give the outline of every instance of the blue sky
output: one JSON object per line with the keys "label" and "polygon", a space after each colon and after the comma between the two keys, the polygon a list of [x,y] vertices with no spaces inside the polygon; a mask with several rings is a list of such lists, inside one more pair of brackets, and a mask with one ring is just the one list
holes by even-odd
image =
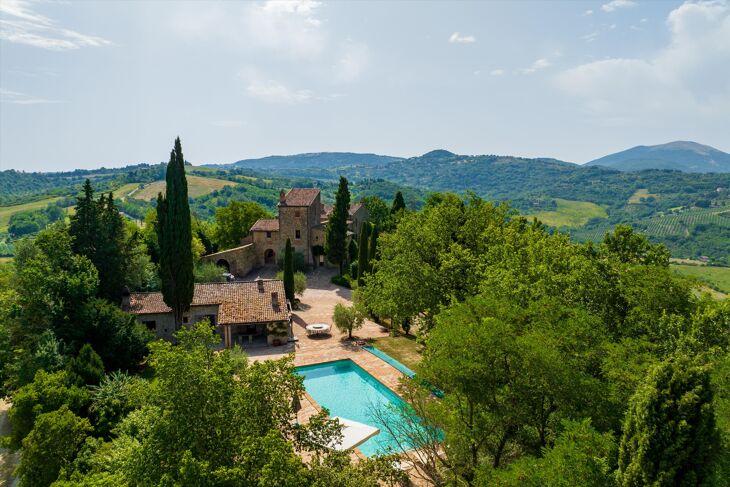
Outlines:
{"label": "blue sky", "polygon": [[175,136],[181,135],[186,158],[195,163],[220,163],[267,155],[325,151],[357,151],[412,157],[439,147],[463,154],[506,154],[532,157],[547,156],[580,163],[636,145],[691,139],[730,152],[730,2],[701,2],[621,0],[551,2],[318,2],[306,0],[284,2],[122,1],[57,2],[22,0],[0,0],[0,169],[55,170],[166,161]]}

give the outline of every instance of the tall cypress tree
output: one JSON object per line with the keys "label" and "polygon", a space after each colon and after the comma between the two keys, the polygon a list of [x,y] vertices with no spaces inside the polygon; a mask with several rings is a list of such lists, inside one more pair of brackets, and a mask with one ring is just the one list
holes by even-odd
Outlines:
{"label": "tall cypress tree", "polygon": [[127,268],[128,254],[125,236],[124,219],[114,203],[113,193],[109,193],[107,197],[101,197],[98,204],[99,218],[99,230],[97,250],[93,261],[99,273],[99,295],[117,303],[124,287]]}
{"label": "tall cypress tree", "polygon": [[343,263],[347,256],[347,220],[349,215],[350,201],[350,196],[347,179],[341,175],[334,206],[326,228],[326,251],[327,257],[330,262],[339,266],[340,276],[343,272]]}
{"label": "tall cypress tree", "polygon": [[184,160],[179,136],[172,150],[166,172],[166,188],[164,197],[160,192],[157,199],[157,213],[158,217],[157,232],[160,251],[160,259],[159,270],[163,300],[172,309],[177,329],[181,326],[183,313],[188,310],[193,297],[194,287],[191,218],[188,199],[188,191],[185,173]]}
{"label": "tall cypress tree", "polygon": [[92,257],[95,253],[98,234],[98,205],[93,196],[94,192],[89,179],[86,179],[83,189],[83,195],[77,198],[75,213],[71,218],[69,232],[74,237],[73,244],[73,249],[75,253],[89,257],[93,261]]}
{"label": "tall cypress tree", "polygon": [[370,239],[368,251],[368,270],[371,271],[373,263],[377,256],[377,241],[379,232],[376,226],[373,226],[370,235]]}
{"label": "tall cypress tree", "polygon": [[394,214],[406,208],[403,196],[401,192],[402,191],[397,191],[397,192],[394,199],[391,210],[391,214]]}
{"label": "tall cypress tree", "polygon": [[287,239],[285,248],[283,278],[286,297],[293,306],[294,304],[295,297],[294,282],[294,274],[293,251],[290,239]]}
{"label": "tall cypress tree", "polygon": [[358,258],[358,277],[357,275],[358,286],[362,286],[364,282],[363,279],[365,273],[369,272],[368,257],[369,253],[368,249],[371,224],[367,221],[362,223],[360,230],[358,250],[359,251]]}

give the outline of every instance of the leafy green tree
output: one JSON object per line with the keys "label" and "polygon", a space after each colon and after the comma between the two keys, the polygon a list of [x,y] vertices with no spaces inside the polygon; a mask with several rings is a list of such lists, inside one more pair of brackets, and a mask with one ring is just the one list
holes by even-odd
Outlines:
{"label": "leafy green tree", "polygon": [[390,229],[391,220],[390,217],[390,208],[386,202],[381,198],[377,196],[369,196],[361,198],[360,202],[364,205],[368,212],[368,219],[381,231],[386,231]]}
{"label": "leafy green tree", "polygon": [[82,387],[88,385],[97,385],[104,375],[104,365],[100,356],[95,352],[91,346],[87,342],[80,350],[77,356],[70,359],[67,365],[67,370],[69,379]]}
{"label": "leafy green tree", "polygon": [[216,221],[214,237],[217,244],[220,249],[226,249],[236,247],[241,245],[241,240],[248,235],[251,227],[258,219],[272,218],[271,214],[257,203],[246,201],[232,201],[227,207],[215,209],[215,218]]}
{"label": "leafy green tree", "polygon": [[368,272],[372,272],[372,266],[377,257],[377,243],[379,235],[379,231],[377,227],[373,227],[370,233],[368,247]]}
{"label": "leafy green tree", "polygon": [[350,193],[348,187],[348,182],[346,178],[341,175],[335,201],[334,206],[326,227],[326,240],[325,251],[330,262],[339,266],[340,275],[343,275],[343,264],[347,256],[347,221],[349,216],[350,200]]}
{"label": "leafy green tree", "polygon": [[350,263],[357,262],[358,254],[358,247],[357,243],[354,239],[350,239],[349,243],[348,244],[348,260]]}
{"label": "leafy green tree", "polygon": [[391,214],[397,214],[400,212],[404,211],[406,207],[402,192],[398,191],[395,195],[394,200],[391,207]]}
{"label": "leafy green tree", "polygon": [[74,214],[71,216],[69,232],[73,237],[73,249],[75,253],[87,256],[93,255],[96,251],[96,245],[99,234],[99,230],[98,205],[93,196],[94,192],[90,180],[86,179],[83,188],[83,195],[78,198]]}
{"label": "leafy green tree", "polygon": [[136,376],[132,376],[120,371],[115,371],[104,376],[98,385],[90,386],[91,402],[89,410],[94,420],[95,433],[105,437],[109,437],[113,428],[117,426],[124,417],[135,409],[141,407],[144,395],[147,391],[148,382]]}
{"label": "leafy green tree", "polygon": [[17,471],[21,486],[45,487],[50,485],[56,480],[61,469],[70,465],[81,445],[92,430],[88,419],[78,417],[64,404],[58,410],[45,413],[39,415],[33,428],[23,442],[23,451]]}
{"label": "leafy green tree", "polygon": [[113,194],[109,193],[106,197],[100,197],[98,210],[99,220],[98,225],[99,231],[96,242],[96,248],[93,255],[84,254],[92,260],[99,273],[99,295],[115,303],[119,302],[122,292],[127,280],[127,273],[129,269],[129,259],[132,246],[127,238],[124,219],[114,203]]}
{"label": "leafy green tree", "polygon": [[33,382],[18,389],[12,396],[12,406],[8,414],[8,418],[12,427],[10,444],[13,449],[21,446],[23,440],[33,428],[36,419],[40,414],[56,410],[65,405],[72,411],[78,413],[84,410],[89,400],[89,395],[87,391],[74,385],[65,371],[50,373],[41,370],[37,373]]}
{"label": "leafy green tree", "polygon": [[654,367],[631,399],[624,423],[619,452],[617,479],[621,486],[653,485],[657,486],[702,485],[712,474],[714,460],[719,448],[719,437],[716,424],[710,375],[707,367],[694,364],[690,358],[677,356],[668,359]]}
{"label": "leafy green tree", "polygon": [[358,249],[358,257],[357,261],[358,265],[358,275],[352,277],[357,277],[358,286],[362,286],[364,283],[364,275],[369,272],[369,244],[370,230],[372,226],[368,221],[362,223],[360,230]]}
{"label": "leafy green tree", "polygon": [[363,313],[356,305],[350,306],[346,306],[338,302],[335,306],[333,316],[332,318],[335,325],[341,332],[348,332],[348,339],[352,339],[352,332],[362,327],[365,318]]}
{"label": "leafy green tree", "polygon": [[648,239],[644,235],[634,232],[630,226],[626,225],[617,225],[613,233],[607,233],[601,245],[601,250],[611,254],[617,258],[621,263],[637,263],[647,265],[653,265],[665,267],[669,266],[669,259],[670,255],[666,247],[662,244],[654,245],[650,243]]}
{"label": "leafy green tree", "polygon": [[284,261],[283,279],[286,297],[292,305],[295,301],[294,274],[293,251],[290,239],[287,239],[285,248]]}
{"label": "leafy green tree", "polygon": [[184,163],[184,158],[179,137],[177,137],[172,151],[166,173],[166,192],[164,198],[161,192],[157,199],[157,234],[160,251],[160,259],[159,268],[162,294],[164,302],[172,309],[176,328],[182,326],[182,314],[188,310],[193,297],[194,285],[191,217],[188,200],[188,191]]}
{"label": "leafy green tree", "polygon": [[197,262],[194,268],[195,283],[225,282],[227,277],[223,275],[227,272],[225,268],[219,266],[211,262]]}
{"label": "leafy green tree", "polygon": [[[296,271],[293,276],[294,278],[294,294],[300,296],[302,295],[307,288],[307,282],[306,275],[300,271]],[[276,275],[276,279],[284,280],[284,271],[279,271]]]}

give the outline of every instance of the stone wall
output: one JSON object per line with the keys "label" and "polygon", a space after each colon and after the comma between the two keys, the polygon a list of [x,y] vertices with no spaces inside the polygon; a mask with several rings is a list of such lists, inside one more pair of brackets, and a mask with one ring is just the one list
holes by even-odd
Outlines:
{"label": "stone wall", "polygon": [[[137,320],[155,332],[157,338],[161,338],[167,340],[172,340],[175,330],[174,315],[170,312],[168,313],[163,313],[136,315]],[[183,325],[189,327],[211,315],[215,316],[217,322],[218,308],[217,304],[207,306],[192,306],[190,310],[183,315]],[[152,328],[152,322],[154,322],[154,327]]]}
{"label": "stone wall", "polygon": [[228,268],[230,273],[236,276],[244,276],[250,272],[253,268],[263,264],[263,256],[259,264],[259,257],[256,251],[257,243],[251,243],[243,246],[204,256],[200,259],[205,262],[210,262]]}
{"label": "stone wall", "polygon": [[276,231],[270,232],[271,237],[266,236],[267,232],[263,231],[252,232],[253,239],[253,243],[255,247],[255,256],[256,266],[262,266],[266,264],[265,257],[267,250],[274,250],[274,264],[281,254],[283,257],[283,250],[285,242],[283,244],[280,240],[280,232]]}

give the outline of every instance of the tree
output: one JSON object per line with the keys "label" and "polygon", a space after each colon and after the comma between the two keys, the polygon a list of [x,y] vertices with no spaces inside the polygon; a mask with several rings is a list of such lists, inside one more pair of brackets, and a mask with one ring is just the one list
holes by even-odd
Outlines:
{"label": "tree", "polygon": [[23,441],[23,450],[17,472],[23,486],[34,486],[42,487],[51,485],[56,479],[61,469],[70,465],[81,445],[92,430],[89,420],[85,418],[80,418],[70,411],[67,405],[63,405],[58,410],[42,414],[38,417],[32,430]]}
{"label": "tree", "polygon": [[[347,251],[348,249],[348,261],[351,263],[356,262],[358,257],[358,245],[354,238],[353,238],[349,240]],[[352,276],[355,277],[357,276]]]}
{"label": "tree", "polygon": [[77,203],[75,209],[75,213],[71,216],[69,232],[74,238],[73,243],[73,249],[75,253],[89,257],[95,253],[99,230],[98,205],[93,196],[94,192],[89,179],[86,179],[83,188],[83,195],[77,198]]}
{"label": "tree", "polygon": [[123,289],[126,284],[130,252],[132,246],[126,237],[126,231],[124,219],[114,203],[113,194],[109,193],[105,199],[102,195],[99,201],[98,215],[99,215],[97,243],[96,250],[93,255],[86,255],[92,260],[99,273],[99,295],[115,303],[119,302]]}
{"label": "tree", "polygon": [[73,358],[68,362],[67,369],[69,379],[73,381],[78,385],[82,387],[89,385],[97,385],[104,375],[104,365],[102,359],[87,342],[80,350],[77,356]]}
{"label": "tree", "polygon": [[386,202],[381,198],[377,196],[369,196],[361,198],[361,202],[367,210],[368,214],[368,218],[373,224],[376,227],[381,231],[387,231],[390,227],[391,220],[390,217],[390,208]]}
{"label": "tree", "polygon": [[283,279],[286,297],[287,300],[293,305],[295,301],[294,274],[293,253],[290,239],[287,239],[285,249],[284,262]]}
{"label": "tree", "polygon": [[366,221],[361,224],[359,239],[358,250],[358,273],[357,278],[358,286],[362,286],[364,283],[364,275],[369,272],[369,244],[370,230],[372,226],[369,222]]}
{"label": "tree", "polygon": [[[306,276],[303,272],[299,271],[294,271],[294,294],[300,296],[301,296],[307,287],[307,281]],[[284,271],[279,271],[276,275],[276,279],[284,280]]]}
{"label": "tree", "polygon": [[336,327],[344,334],[345,330],[348,334],[348,339],[352,339],[352,331],[361,328],[364,321],[364,315],[360,309],[355,305],[349,307],[339,303],[334,308],[333,320]]}
{"label": "tree", "polygon": [[259,219],[272,218],[271,214],[258,204],[254,202],[233,201],[226,207],[216,209],[215,214],[216,223],[214,237],[218,248],[225,249],[236,247],[241,245],[241,240],[249,234],[249,230],[254,223]]}
{"label": "tree", "polygon": [[379,234],[379,231],[377,227],[373,227],[370,233],[369,239],[368,250],[368,272],[372,271],[373,262],[377,259],[377,242]]}
{"label": "tree", "polygon": [[719,448],[719,436],[716,427],[710,374],[707,367],[694,364],[690,358],[680,355],[668,359],[654,367],[631,399],[624,423],[619,452],[617,479],[621,486],[651,485],[655,486],[702,485],[712,474],[714,458]]}
{"label": "tree", "polygon": [[158,219],[157,232],[160,254],[159,268],[162,294],[164,302],[172,309],[176,328],[181,327],[183,313],[188,310],[193,297],[194,285],[191,219],[188,198],[187,180],[185,175],[184,158],[179,137],[175,141],[167,167],[165,197],[160,193],[157,200],[157,215]]}
{"label": "tree", "polygon": [[391,209],[391,214],[397,214],[402,211],[404,211],[406,207],[403,196],[401,191],[397,191],[394,198]]}
{"label": "tree", "polygon": [[343,264],[347,256],[347,221],[349,216],[350,198],[347,179],[341,175],[334,206],[326,227],[326,250],[327,257],[330,262],[339,266],[340,275],[343,275]]}

